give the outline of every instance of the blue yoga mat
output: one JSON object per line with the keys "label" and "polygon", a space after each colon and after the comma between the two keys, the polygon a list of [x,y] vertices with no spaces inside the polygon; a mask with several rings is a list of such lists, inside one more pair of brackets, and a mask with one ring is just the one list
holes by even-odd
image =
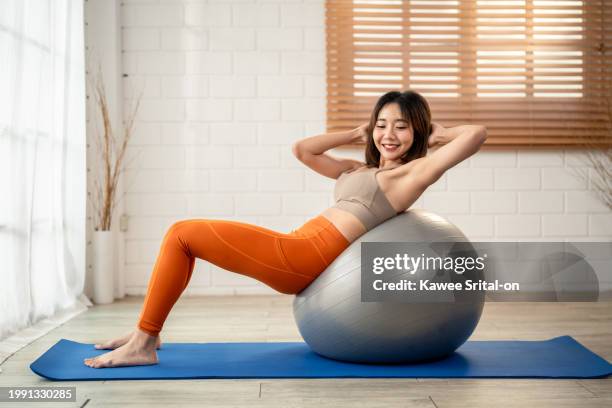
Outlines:
{"label": "blue yoga mat", "polygon": [[96,350],[93,345],[61,339],[29,366],[33,372],[52,380],[180,379],[195,378],[335,378],[359,377],[364,378],[596,378],[612,375],[612,365],[580,344],[570,336],[563,336],[544,341],[468,341],[453,354],[445,359],[427,363],[395,365],[375,365],[347,363],[325,358],[313,352],[302,342],[258,343],[164,343],[158,353],[159,365],[106,368],[95,369],[84,365],[83,359],[105,353],[110,350]]}

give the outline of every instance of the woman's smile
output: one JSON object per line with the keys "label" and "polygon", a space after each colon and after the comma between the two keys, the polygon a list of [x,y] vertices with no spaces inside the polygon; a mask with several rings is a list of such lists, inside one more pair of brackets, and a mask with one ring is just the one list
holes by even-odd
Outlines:
{"label": "woman's smile", "polygon": [[395,144],[382,144],[383,148],[389,152],[392,152],[396,151],[399,147],[399,145]]}

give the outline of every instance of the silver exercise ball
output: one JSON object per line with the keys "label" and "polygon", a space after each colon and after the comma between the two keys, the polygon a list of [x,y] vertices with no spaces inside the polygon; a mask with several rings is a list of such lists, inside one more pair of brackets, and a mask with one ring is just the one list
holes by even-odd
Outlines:
{"label": "silver exercise ball", "polygon": [[[361,242],[466,242],[470,242],[457,227],[438,215],[421,209],[411,209],[388,220],[361,236],[340,254],[317,279],[295,297],[293,304],[294,317],[302,337],[314,352],[326,357],[343,361],[363,363],[407,363],[442,358],[452,353],[467,340],[478,324],[484,305],[484,293],[478,290],[469,295],[469,302],[433,301],[429,303],[361,302]],[[483,279],[483,272],[479,271],[469,279]],[[415,278],[422,272],[417,270]]]}

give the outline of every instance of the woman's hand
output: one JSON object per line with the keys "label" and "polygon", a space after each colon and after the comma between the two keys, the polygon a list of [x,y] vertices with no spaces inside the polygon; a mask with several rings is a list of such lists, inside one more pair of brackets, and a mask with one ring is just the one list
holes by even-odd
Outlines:
{"label": "woman's hand", "polygon": [[432,132],[429,137],[428,140],[428,147],[432,147],[440,143],[444,140],[444,136],[446,132],[446,128],[439,124],[434,122],[432,122]]}
{"label": "woman's hand", "polygon": [[367,143],[369,136],[370,131],[369,130],[369,122],[367,122],[354,129],[354,133],[355,135],[353,139],[354,144],[355,143]]}

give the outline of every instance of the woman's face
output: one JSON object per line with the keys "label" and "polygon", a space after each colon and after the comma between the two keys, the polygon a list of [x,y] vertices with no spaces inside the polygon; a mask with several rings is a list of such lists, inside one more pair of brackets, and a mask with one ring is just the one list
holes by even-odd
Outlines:
{"label": "woman's face", "polygon": [[409,150],[413,142],[413,131],[412,127],[403,117],[400,109],[398,103],[389,103],[383,107],[379,113],[373,132],[373,139],[375,144],[381,155],[381,158],[388,160],[397,160]]}

